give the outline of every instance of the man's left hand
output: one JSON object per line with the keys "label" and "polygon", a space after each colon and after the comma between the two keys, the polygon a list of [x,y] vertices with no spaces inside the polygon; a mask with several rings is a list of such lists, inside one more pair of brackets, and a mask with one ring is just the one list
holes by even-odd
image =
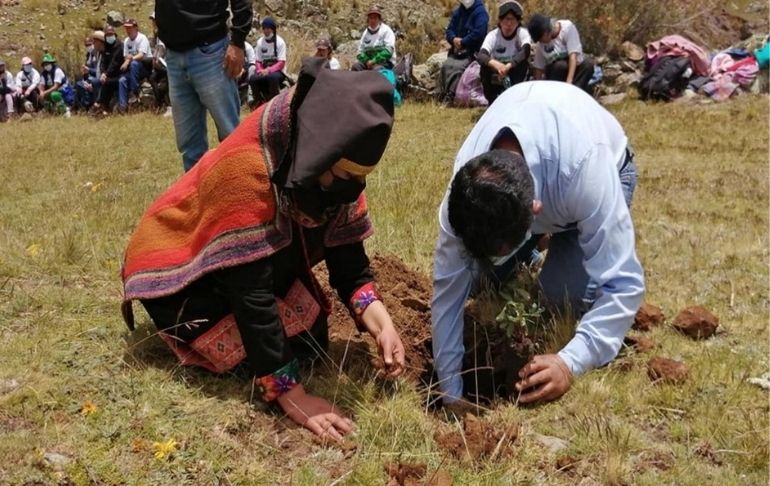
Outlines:
{"label": "man's left hand", "polygon": [[572,374],[563,359],[555,354],[534,356],[530,361],[519,373],[521,380],[515,386],[520,393],[526,390],[519,398],[519,402],[524,404],[542,401],[550,401],[558,399],[568,391],[571,385]]}
{"label": "man's left hand", "polygon": [[458,37],[455,37],[453,40],[453,46],[455,50],[456,51],[460,51],[462,48],[462,39]]}
{"label": "man's left hand", "polygon": [[244,66],[244,50],[232,44],[230,44],[227,49],[224,62],[225,73],[230,77],[234,79],[238,78]]}

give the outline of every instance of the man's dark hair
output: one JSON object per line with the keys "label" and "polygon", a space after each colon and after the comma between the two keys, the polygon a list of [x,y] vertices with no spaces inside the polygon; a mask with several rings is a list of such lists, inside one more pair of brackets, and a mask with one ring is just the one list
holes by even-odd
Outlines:
{"label": "man's dark hair", "polygon": [[551,32],[551,19],[545,15],[539,14],[535,14],[530,19],[527,26],[527,29],[533,41],[538,42],[542,39],[543,35]]}
{"label": "man's dark hair", "polygon": [[533,220],[532,207],[534,196],[534,182],[523,156],[507,150],[493,150],[472,159],[457,172],[451,185],[448,203],[448,218],[455,232],[461,239],[470,256],[479,259],[500,253],[501,249],[508,245],[516,245],[522,242]]}

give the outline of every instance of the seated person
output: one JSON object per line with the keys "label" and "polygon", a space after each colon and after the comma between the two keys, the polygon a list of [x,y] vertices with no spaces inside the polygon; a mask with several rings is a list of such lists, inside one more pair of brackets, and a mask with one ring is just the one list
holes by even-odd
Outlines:
{"label": "seated person", "polygon": [[51,113],[62,114],[69,118],[70,114],[70,106],[74,100],[74,94],[64,71],[57,65],[55,57],[51,53],[46,53],[42,59],[43,70],[41,74],[41,80],[38,88],[40,92],[39,99],[42,103],[45,110]]}
{"label": "seated person", "polygon": [[257,42],[255,49],[256,53],[255,72],[249,81],[255,101],[256,106],[268,101],[277,95],[285,78],[284,72],[287,56],[287,47],[285,42],[277,33],[277,25],[273,17],[265,17],[261,23],[264,35]]}
{"label": "seated person", "polygon": [[13,98],[16,91],[15,82],[14,78],[10,72],[6,70],[6,62],[0,59],[0,122],[8,121],[14,112],[14,102]]}
{"label": "seated person", "polygon": [[166,53],[166,47],[162,40],[158,37],[158,30],[155,21],[154,11],[149,17],[153,28],[153,37],[151,41],[152,55],[152,69],[148,80],[153,89],[155,101],[155,107],[159,109],[165,106],[168,107],[167,113],[170,113],[170,106],[167,67],[165,59]]}
{"label": "seated person", "polygon": [[249,79],[256,73],[256,52],[253,46],[248,41],[244,41],[244,62],[242,71],[240,76],[238,79],[238,88],[241,105],[247,103],[251,106],[253,106],[253,95],[249,93]]}
{"label": "seated person", "polygon": [[138,100],[142,81],[148,78],[152,69],[152,52],[148,38],[143,33],[139,32],[137,20],[129,19],[123,24],[127,34],[123,44],[123,53],[124,59],[120,68],[121,74],[118,87],[118,111],[127,112],[129,100],[132,96]]}
{"label": "seated person", "polygon": [[554,21],[550,18],[540,14],[536,14],[530,20],[527,27],[533,41],[537,42],[533,64],[534,78],[561,81],[576,85],[588,93],[593,94],[589,84],[594,72],[594,67],[593,63],[585,59],[579,34],[576,26],[570,20],[562,20]]}
{"label": "seated person", "polygon": [[85,62],[81,67],[81,79],[77,80],[75,84],[75,108],[87,111],[93,106],[97,98],[100,84],[99,77],[99,67],[101,52],[94,47],[93,35],[97,35],[103,43],[104,37],[103,32],[97,32],[85,39],[86,58]]}
{"label": "seated person", "polygon": [[93,36],[95,49],[102,50],[100,66],[100,74],[99,78],[101,86],[97,100],[92,111],[105,115],[110,108],[110,104],[118,88],[118,83],[121,73],[120,69],[124,62],[123,49],[123,43],[117,38],[114,27],[107,25],[104,30],[104,42],[101,42],[98,32],[94,32]]}
{"label": "seated person", "polygon": [[17,73],[15,81],[16,92],[15,96],[16,104],[16,108],[18,112],[33,113],[38,106],[38,100],[39,92],[38,87],[40,83],[40,73],[35,69],[31,58],[26,56],[21,59],[22,69]]}
{"label": "seated person", "polygon": [[367,17],[368,25],[361,37],[358,50],[357,61],[351,68],[354,71],[358,71],[374,69],[381,67],[392,70],[395,64],[396,58],[396,53],[395,46],[396,38],[394,33],[390,27],[382,22],[382,13],[378,6],[371,6],[367,13]]}
{"label": "seated person", "polygon": [[340,64],[336,57],[333,56],[333,49],[331,41],[325,38],[321,38],[316,43],[316,57],[322,58],[327,60],[325,67],[332,70],[340,70],[341,68]]}
{"label": "seated person", "polygon": [[445,34],[446,41],[451,45],[447,58],[441,68],[439,79],[440,97],[441,102],[451,103],[454,97],[457,86],[462,74],[476,57],[486,34],[489,21],[489,15],[482,0],[460,0],[459,4],[453,13]]}
{"label": "seated person", "polygon": [[506,89],[525,80],[528,72],[530,50],[532,42],[528,30],[521,25],[522,7],[517,1],[509,0],[504,0],[499,7],[498,27],[487,35],[481,48],[478,58],[481,69],[480,74],[485,97],[490,104]]}

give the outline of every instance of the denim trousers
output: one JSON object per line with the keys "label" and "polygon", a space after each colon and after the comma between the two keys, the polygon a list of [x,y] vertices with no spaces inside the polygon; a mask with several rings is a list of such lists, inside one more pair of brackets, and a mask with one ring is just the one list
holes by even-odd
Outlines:
{"label": "denim trousers", "polygon": [[143,61],[131,61],[128,68],[127,72],[120,76],[118,84],[118,105],[122,110],[127,108],[129,96],[132,94],[138,94],[141,85],[141,81],[149,76],[149,72]]}
{"label": "denim trousers", "polygon": [[[87,80],[79,80],[75,83],[76,99],[76,104],[80,107],[86,109],[90,108],[95,103],[98,98],[99,91],[101,84],[100,79],[94,76],[89,76]],[[85,82],[92,85],[92,91],[88,91],[85,86]]]}
{"label": "denim trousers", "polygon": [[237,81],[226,74],[223,65],[229,39],[225,37],[219,41],[182,52],[168,50],[166,57],[170,98],[176,135],[177,148],[181,152],[185,171],[190,170],[208,149],[208,138],[206,122],[206,111],[210,113],[215,123],[220,142],[233,131],[239,123],[240,109]]}

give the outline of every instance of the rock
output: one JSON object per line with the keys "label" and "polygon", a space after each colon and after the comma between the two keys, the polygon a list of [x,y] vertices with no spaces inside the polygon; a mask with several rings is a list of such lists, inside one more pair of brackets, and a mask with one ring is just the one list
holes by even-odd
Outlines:
{"label": "rock", "polygon": [[19,381],[15,379],[2,379],[0,382],[0,395],[5,395],[10,393],[14,391],[20,387]]}
{"label": "rock", "polygon": [[645,51],[639,46],[629,41],[625,41],[621,46],[625,57],[630,60],[636,62],[643,60],[645,56]]}
{"label": "rock", "polygon": [[448,58],[447,52],[442,52],[431,55],[424,64],[426,65],[432,74],[438,73],[441,67]]}
{"label": "rock", "polygon": [[360,39],[361,35],[361,33],[357,30],[353,29],[349,31],[349,34],[348,34],[351,39]]}
{"label": "rock", "polygon": [[655,382],[661,382],[673,384],[680,384],[684,382],[688,375],[688,368],[684,363],[666,358],[654,357],[647,362],[648,370],[648,376]]}
{"label": "rock", "polygon": [[663,323],[665,317],[662,311],[659,307],[649,304],[643,303],[635,316],[632,328],[644,332],[650,331],[653,327],[657,327]]}
{"label": "rock", "polygon": [[650,351],[656,347],[655,342],[651,339],[645,336],[626,336],[624,340],[625,345],[632,348],[640,353],[644,353]]}
{"label": "rock", "polygon": [[600,103],[605,106],[621,103],[627,97],[627,93],[617,93],[615,94],[610,94],[600,97],[599,100]]}
{"label": "rock", "polygon": [[63,3],[59,3],[57,6],[57,12],[61,15],[65,15],[67,12],[67,7]]}
{"label": "rock", "polygon": [[573,456],[567,455],[563,455],[558,458],[556,462],[556,466],[558,471],[568,471],[573,470],[579,461],[578,459]]}
{"label": "rock", "polygon": [[606,63],[609,59],[609,57],[605,54],[599,56],[594,59],[595,64],[600,65],[600,66]]}
{"label": "rock", "polygon": [[765,373],[759,377],[756,377],[747,379],[748,383],[759,387],[765,390],[770,391],[770,373]]}
{"label": "rock", "polygon": [[639,64],[629,61],[622,61],[620,65],[621,65],[621,69],[625,72],[639,72],[641,68],[642,69],[644,68],[643,63],[639,63]]}
{"label": "rock", "polygon": [[569,442],[563,439],[556,437],[537,434],[533,437],[538,443],[549,450],[550,452],[555,454],[564,450],[569,447]]}
{"label": "rock", "polygon": [[358,51],[358,41],[351,41],[340,44],[335,50],[335,53],[339,55],[350,55],[355,57]]}
{"label": "rock", "polygon": [[706,339],[712,336],[715,332],[719,325],[719,319],[702,306],[693,306],[683,310],[676,316],[672,325],[676,330],[694,339]]}
{"label": "rock", "polygon": [[54,452],[45,452],[43,459],[43,464],[48,467],[56,471],[62,471],[72,462],[71,458],[65,455]]}
{"label": "rock", "polygon": [[413,66],[412,77],[415,84],[421,88],[431,92],[436,89],[436,77],[432,75],[429,66],[423,64]]}
{"label": "rock", "polygon": [[619,88],[621,91],[625,91],[629,88],[636,88],[641,80],[642,77],[640,73],[633,72],[631,73],[624,73],[619,76],[615,81],[615,86]]}
{"label": "rock", "polygon": [[621,65],[616,63],[607,63],[602,66],[603,76],[603,81],[606,82],[612,83],[623,73]]}
{"label": "rock", "polygon": [[264,4],[268,10],[269,10],[273,13],[276,13],[281,12],[284,6],[282,0],[264,0]]}
{"label": "rock", "polygon": [[124,17],[122,13],[118,11],[112,11],[108,12],[106,16],[106,21],[110,26],[117,27],[121,26],[124,22]]}

